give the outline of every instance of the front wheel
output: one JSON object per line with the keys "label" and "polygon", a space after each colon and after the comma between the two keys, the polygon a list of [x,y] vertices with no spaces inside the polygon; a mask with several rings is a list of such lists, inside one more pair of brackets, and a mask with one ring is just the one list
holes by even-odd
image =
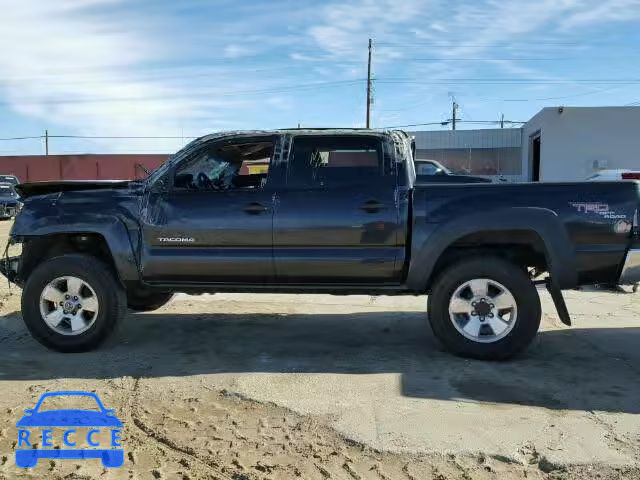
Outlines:
{"label": "front wheel", "polygon": [[538,330],[541,318],[540,300],[536,289],[525,271],[516,265],[498,257],[473,257],[454,264],[439,275],[428,298],[428,309],[430,324],[435,335],[449,351],[461,356],[489,360],[499,360],[508,358],[524,350],[533,340]]}
{"label": "front wheel", "polygon": [[109,267],[95,257],[78,254],[68,254],[49,259],[37,267],[27,279],[22,294],[22,317],[28,329],[35,339],[47,347],[62,352],[78,352],[91,350],[108,337],[126,313],[126,300],[123,288]]}

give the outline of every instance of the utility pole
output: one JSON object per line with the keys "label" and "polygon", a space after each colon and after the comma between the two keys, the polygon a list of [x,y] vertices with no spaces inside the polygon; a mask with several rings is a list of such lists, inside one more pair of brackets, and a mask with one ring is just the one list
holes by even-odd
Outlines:
{"label": "utility pole", "polygon": [[504,114],[502,113],[501,112],[500,128],[503,129],[504,127]]}
{"label": "utility pole", "polygon": [[370,114],[372,99],[371,100],[372,86],[371,74],[372,52],[372,40],[370,37],[368,44],[368,55],[367,78],[367,83],[366,116],[366,128],[370,128]]}
{"label": "utility pole", "polygon": [[458,105],[456,102],[454,97],[452,97],[452,130],[456,131],[456,122],[457,118],[456,117]]}
{"label": "utility pole", "polygon": [[45,133],[45,155],[48,156],[49,154],[49,140],[48,131],[46,128]]}

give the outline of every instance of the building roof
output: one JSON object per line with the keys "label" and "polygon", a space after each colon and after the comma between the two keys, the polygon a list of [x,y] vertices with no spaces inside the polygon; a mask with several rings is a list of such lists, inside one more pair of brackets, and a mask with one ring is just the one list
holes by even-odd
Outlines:
{"label": "building roof", "polygon": [[476,148],[519,148],[522,143],[522,129],[518,128],[506,128],[504,129],[486,129],[470,130],[422,131],[410,132],[408,133],[416,138],[416,147],[419,149],[453,149]]}

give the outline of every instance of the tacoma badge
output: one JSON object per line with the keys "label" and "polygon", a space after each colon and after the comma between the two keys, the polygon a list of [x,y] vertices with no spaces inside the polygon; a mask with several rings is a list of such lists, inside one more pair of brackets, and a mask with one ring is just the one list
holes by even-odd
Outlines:
{"label": "tacoma badge", "polygon": [[191,237],[159,237],[158,240],[163,243],[191,243],[195,242],[195,239]]}

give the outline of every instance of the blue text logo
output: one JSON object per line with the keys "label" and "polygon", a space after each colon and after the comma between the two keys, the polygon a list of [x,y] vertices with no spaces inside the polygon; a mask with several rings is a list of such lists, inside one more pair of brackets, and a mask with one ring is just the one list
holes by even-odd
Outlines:
{"label": "blue text logo", "polygon": [[[124,461],[124,454],[121,445],[122,422],[114,415],[114,410],[105,408],[96,393],[76,391],[61,391],[42,394],[34,409],[25,409],[26,414],[17,422],[18,438],[15,455],[16,466],[23,468],[34,467],[40,458],[53,459],[77,459],[100,458],[104,467],[121,467]],[[63,409],[45,410],[41,408],[43,401],[50,397],[89,397],[95,400],[99,410],[71,409]],[[58,441],[62,441],[64,448],[54,448],[54,431],[55,427],[63,429]],[[108,442],[104,440],[104,432],[108,430]],[[93,448],[74,448],[86,445]],[[33,448],[37,443],[43,448]]]}

